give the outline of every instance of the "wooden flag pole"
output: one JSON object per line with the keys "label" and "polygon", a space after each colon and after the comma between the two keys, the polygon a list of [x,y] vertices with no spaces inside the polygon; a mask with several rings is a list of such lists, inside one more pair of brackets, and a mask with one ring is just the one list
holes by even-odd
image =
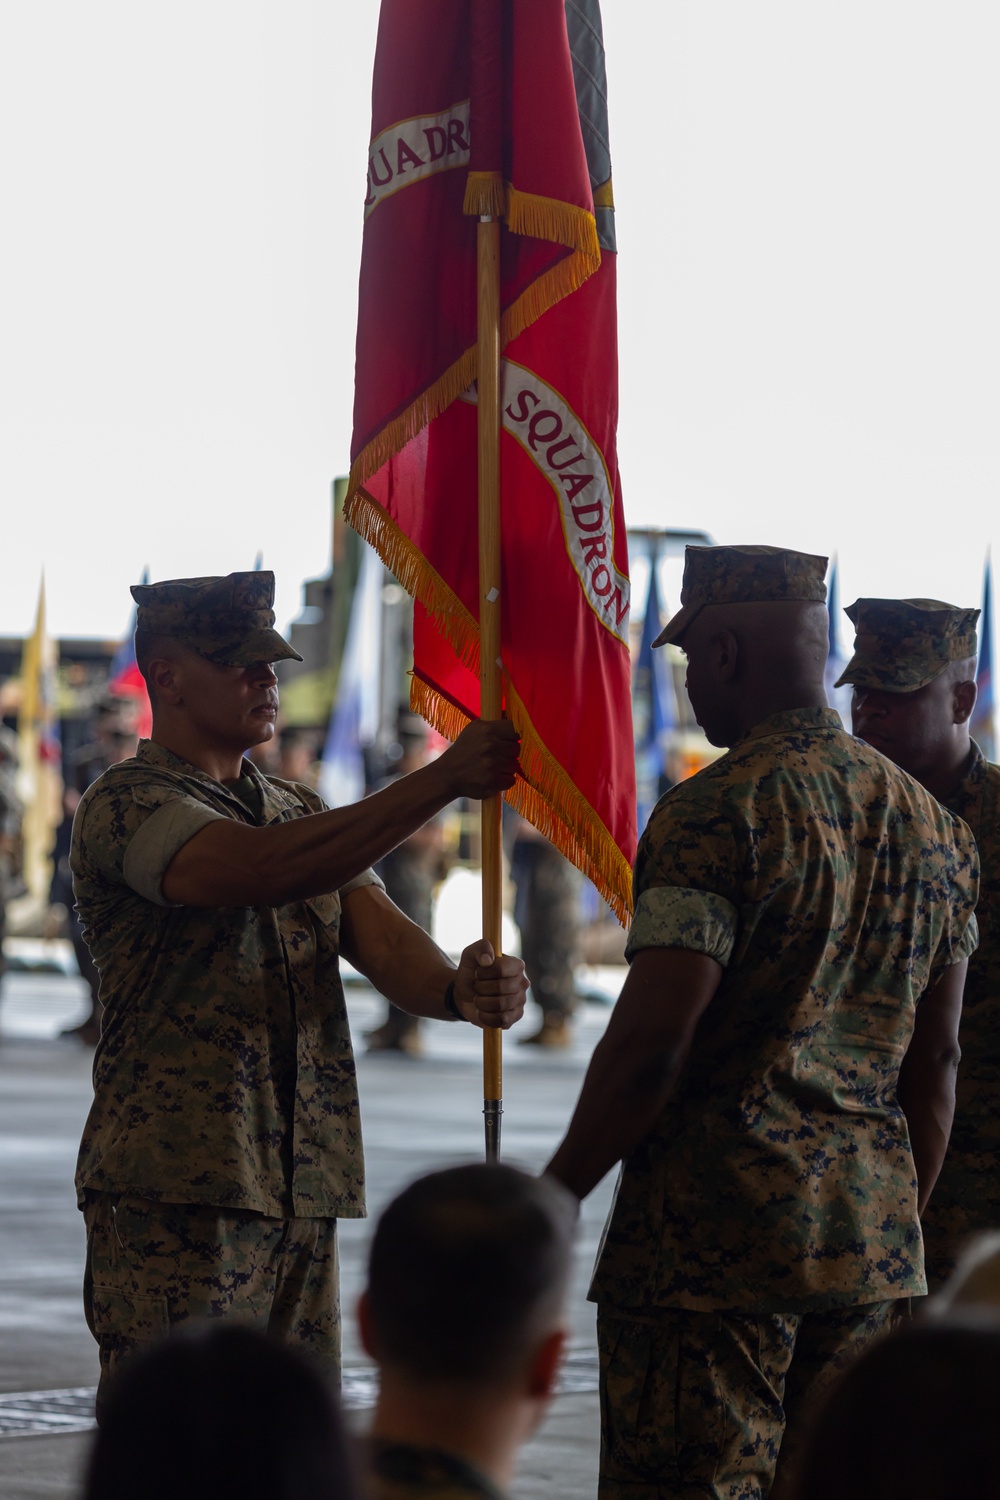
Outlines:
{"label": "wooden flag pole", "polygon": [[[500,432],[499,221],[491,216],[481,216],[477,227],[478,481],[480,665],[481,719],[499,720],[502,712],[502,690],[499,663],[501,648],[499,438]],[[501,799],[500,795],[482,801],[482,897],[483,933],[498,957],[501,952],[502,886]],[[483,1030],[484,1068],[484,1116],[487,1161],[499,1161],[502,1111],[502,1032],[497,1027]]]}

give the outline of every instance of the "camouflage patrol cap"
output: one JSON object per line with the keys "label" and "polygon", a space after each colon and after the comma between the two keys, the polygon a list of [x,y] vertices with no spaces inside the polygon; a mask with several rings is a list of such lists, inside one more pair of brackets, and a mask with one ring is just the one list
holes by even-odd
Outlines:
{"label": "camouflage patrol cap", "polygon": [[654,641],[653,646],[677,642],[701,609],[708,605],[793,601],[824,602],[826,598],[825,575],[828,561],[825,557],[761,545],[740,546],[686,546],[680,608]]}
{"label": "camouflage patrol cap", "polygon": [[981,610],[960,608],[937,600],[923,599],[902,600],[861,598],[845,610],[856,629],[854,654],[836,683],[895,692],[913,692],[937,678],[951,662],[965,660],[978,654],[976,625]]}
{"label": "camouflage patrol cap", "polygon": [[288,659],[303,660],[273,627],[274,574],[270,571],[236,572],[226,576],[182,579],[132,586],[131,593],[137,605],[136,633],[161,633],[175,637],[218,665],[244,665]]}

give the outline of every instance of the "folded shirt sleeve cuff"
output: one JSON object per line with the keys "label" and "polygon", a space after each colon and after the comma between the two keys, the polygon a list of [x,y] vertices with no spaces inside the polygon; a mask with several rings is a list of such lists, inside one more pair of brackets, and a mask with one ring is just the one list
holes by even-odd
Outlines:
{"label": "folded shirt sleeve cuff", "polygon": [[363,886],[373,885],[384,891],[386,887],[381,879],[373,870],[369,868],[340,887],[338,892],[342,897]]}
{"label": "folded shirt sleeve cuff", "polygon": [[970,958],[979,946],[980,936],[976,917],[974,913],[969,916],[968,921],[958,940],[939,947],[931,972],[931,983],[935,982],[945,969]]}
{"label": "folded shirt sleeve cuff", "polygon": [[665,886],[658,886],[643,891],[638,899],[626,946],[626,958],[630,963],[636,952],[646,948],[675,947],[703,953],[715,959],[724,967],[728,964],[735,944],[738,927],[738,910],[723,897],[696,889]]}
{"label": "folded shirt sleeve cuff", "polygon": [[162,878],[174,856],[193,836],[209,823],[225,816],[191,798],[179,797],[162,805],[143,822],[129,842],[123,862],[123,872],[126,883],[139,895],[158,905],[170,906],[160,891]]}

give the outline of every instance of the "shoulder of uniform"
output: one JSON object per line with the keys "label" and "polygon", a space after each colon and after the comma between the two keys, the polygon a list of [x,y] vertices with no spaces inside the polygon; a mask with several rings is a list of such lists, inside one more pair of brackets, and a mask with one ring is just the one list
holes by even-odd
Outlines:
{"label": "shoulder of uniform", "polygon": [[650,825],[661,819],[671,819],[696,809],[708,809],[720,803],[722,794],[718,785],[711,787],[698,779],[704,775],[704,771],[675,784],[661,796],[655,805],[650,816]]}
{"label": "shoulder of uniform", "polygon": [[641,841],[647,850],[659,848],[675,839],[678,829],[684,829],[689,839],[693,829],[702,828],[706,830],[740,822],[743,814],[743,803],[736,790],[721,778],[699,780],[705,775],[703,771],[668,790],[660,799],[652,811]]}
{"label": "shoulder of uniform", "polygon": [[266,787],[269,800],[276,801],[287,808],[302,813],[311,814],[328,810],[326,804],[316,791],[302,783],[290,781],[266,775],[262,779]]}
{"label": "shoulder of uniform", "polygon": [[151,781],[158,780],[171,774],[158,767],[151,767],[134,757],[113,764],[102,772],[83,793],[81,803],[115,790],[143,784]]}
{"label": "shoulder of uniform", "polygon": [[269,775],[265,775],[261,778],[269,787],[288,796],[293,800],[322,808],[326,806],[317,792],[306,784]]}
{"label": "shoulder of uniform", "polygon": [[[130,758],[110,767],[93,782],[82,795],[77,812],[77,820],[81,821],[84,817],[101,809],[111,810],[117,805],[134,801],[143,802],[148,795],[156,800],[165,793],[198,794],[198,781],[168,767],[150,765],[138,759]],[[210,788],[206,786],[205,791],[210,794]]]}

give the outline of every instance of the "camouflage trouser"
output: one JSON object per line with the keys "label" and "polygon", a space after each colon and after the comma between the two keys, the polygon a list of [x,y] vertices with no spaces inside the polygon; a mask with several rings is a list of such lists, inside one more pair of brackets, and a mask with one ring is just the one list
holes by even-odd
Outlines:
{"label": "camouflage trouser", "polygon": [[598,1309],[598,1337],[600,1354],[602,1434],[599,1495],[602,1500],[666,1500],[671,1497],[710,1497],[715,1500],[757,1500],[782,1491],[806,1413],[828,1384],[889,1322],[896,1303],[887,1302],[801,1315],[705,1312],[671,1309],[646,1317]]}
{"label": "camouflage trouser", "polygon": [[262,1329],[288,1343],[305,1346],[333,1380],[340,1380],[340,1324],[336,1220],[323,1218],[269,1218],[259,1214],[199,1205],[161,1203],[136,1197],[94,1193],[83,1207],[88,1241],[83,1302],[88,1325],[99,1345],[101,1372],[97,1406],[99,1417],[108,1381],[128,1355],[166,1334],[170,1327],[188,1319],[227,1316]]}
{"label": "camouflage trouser", "polygon": [[537,840],[520,840],[515,844],[510,873],[516,885],[515,918],[521,937],[521,952],[533,998],[546,1017],[569,1018],[575,1006],[574,967],[579,958],[581,921],[580,914],[580,877],[574,867],[550,844]]}

